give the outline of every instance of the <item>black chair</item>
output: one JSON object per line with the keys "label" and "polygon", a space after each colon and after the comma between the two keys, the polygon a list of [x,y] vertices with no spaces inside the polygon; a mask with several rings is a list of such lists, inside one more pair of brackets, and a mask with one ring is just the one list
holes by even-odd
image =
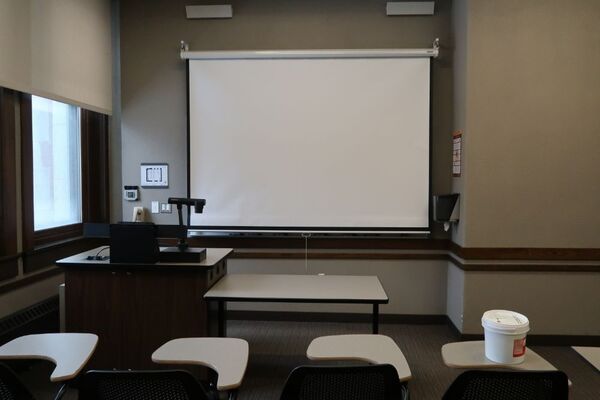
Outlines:
{"label": "black chair", "polygon": [[8,367],[1,363],[0,364],[0,399],[5,400],[35,400],[33,396],[14,373]]}
{"label": "black chair", "polygon": [[100,371],[92,370],[83,375],[79,383],[79,400],[195,400],[208,400],[208,396],[198,381],[187,371],[178,370],[156,371]]}
{"label": "black chair", "polygon": [[565,373],[561,371],[487,371],[474,370],[464,372],[456,378],[443,396],[443,400],[568,400],[568,379]]}
{"label": "black chair", "polygon": [[394,367],[388,364],[353,366],[301,366],[294,369],[289,376],[279,400],[397,400],[405,398],[407,394],[406,387],[400,383],[397,372]]}

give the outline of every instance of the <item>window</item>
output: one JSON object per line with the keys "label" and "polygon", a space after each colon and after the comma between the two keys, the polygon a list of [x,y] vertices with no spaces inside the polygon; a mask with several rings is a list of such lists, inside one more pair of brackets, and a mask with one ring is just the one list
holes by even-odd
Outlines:
{"label": "window", "polygon": [[44,230],[78,223],[82,222],[81,158],[81,142],[79,108],[74,106],[36,96],[31,96],[32,122],[32,140],[34,231]]}
{"label": "window", "polygon": [[23,266],[26,274],[48,265],[49,259],[35,261],[26,257],[44,247],[57,245],[63,241],[82,237],[84,222],[108,223],[109,219],[109,189],[108,116],[71,105],[24,93],[19,94],[21,150],[22,246],[25,256]]}

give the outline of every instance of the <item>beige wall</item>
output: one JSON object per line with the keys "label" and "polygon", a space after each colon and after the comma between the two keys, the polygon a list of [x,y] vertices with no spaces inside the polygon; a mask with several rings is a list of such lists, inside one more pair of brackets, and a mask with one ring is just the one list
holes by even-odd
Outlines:
{"label": "beige wall", "polygon": [[558,335],[600,335],[600,314],[597,309],[600,302],[600,273],[581,273],[487,272],[466,272],[464,283],[464,309],[463,334],[482,334],[481,317],[486,310],[493,309],[517,310],[527,316],[530,321],[531,334]]}
{"label": "beige wall", "polygon": [[[600,30],[597,22],[600,15],[600,2],[593,0],[558,1],[510,0],[453,0],[454,99],[454,128],[464,130],[462,177],[453,179],[453,190],[461,193],[461,219],[451,239],[463,247],[600,248],[600,214],[597,210],[600,200],[600,115],[597,111],[600,100]],[[496,272],[464,272],[449,264],[447,314],[463,333],[482,334],[480,317],[485,310],[503,308],[518,310],[530,318],[533,334],[596,335],[600,334],[600,320],[595,309],[600,302],[600,273]],[[561,264],[550,260],[546,264]],[[498,261],[482,260],[489,264]]]}
{"label": "beige wall", "polygon": [[22,0],[0,0],[0,7],[0,86],[6,87],[18,90],[22,90],[29,87],[31,71],[30,65],[31,61],[30,42],[30,2]]}
{"label": "beige wall", "polygon": [[466,111],[466,121],[455,120],[456,127],[465,129],[465,169],[463,194],[466,199],[456,240],[467,247],[533,247],[600,248],[600,156],[600,114],[598,108],[600,101],[600,31],[598,25],[600,2],[593,0],[504,1],[482,0],[473,1],[461,0],[457,4],[467,3],[467,63],[457,75],[466,74],[466,95],[455,106]]}
{"label": "beige wall", "polygon": [[106,0],[0,0],[0,85],[13,89],[71,103],[99,112],[110,114],[112,109],[112,93],[111,74],[112,58],[111,49],[110,2]]}
{"label": "beige wall", "polygon": [[[454,0],[452,11],[452,42],[451,46],[453,65],[453,80],[454,84],[453,91],[453,126],[455,130],[465,130],[466,124],[467,68],[467,59],[468,55],[467,42],[468,26],[469,22],[468,15],[468,4],[467,0]],[[466,217],[466,207],[468,203],[468,194],[464,189],[464,182],[468,170],[467,167],[468,160],[463,157],[461,163],[461,176],[452,178],[452,193],[460,193],[460,218],[458,223],[452,225],[452,240],[458,244],[464,247],[465,226],[468,219]],[[465,139],[462,143],[464,153]]]}
{"label": "beige wall", "polygon": [[1,318],[23,309],[54,296],[58,295],[58,286],[64,282],[64,274],[60,274],[55,276],[15,290],[0,295],[0,318]]}

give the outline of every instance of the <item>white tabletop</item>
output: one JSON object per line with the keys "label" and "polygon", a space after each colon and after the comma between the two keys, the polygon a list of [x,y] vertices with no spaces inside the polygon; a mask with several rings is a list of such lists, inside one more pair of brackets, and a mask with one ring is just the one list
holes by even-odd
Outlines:
{"label": "white tabletop", "polygon": [[406,381],[412,378],[411,372],[407,362],[401,350],[391,338],[385,335],[367,334],[350,334],[348,335],[338,335],[318,337],[311,342],[307,350],[307,357],[312,360],[358,360],[368,362],[374,364],[390,364],[395,367],[400,381]]}
{"label": "white tabletop", "polygon": [[203,296],[207,299],[222,299],[234,301],[246,300],[281,301],[351,302],[364,303],[388,303],[388,298],[377,276],[312,275],[264,274],[228,274],[221,279]]}
{"label": "white tabletop", "polygon": [[97,335],[84,333],[49,333],[47,334],[40,334],[23,336],[15,339],[7,343],[0,347],[0,359],[43,359],[53,362],[56,366],[49,379],[53,382],[69,380],[75,378],[88,361],[95,349],[98,339]]}
{"label": "white tabletop", "polygon": [[206,366],[217,372],[217,390],[229,390],[238,388],[242,382],[247,365],[249,350],[248,344],[244,339],[230,338],[206,338],[183,338],[171,340],[160,347],[152,354],[152,361],[161,364],[181,364]]}
{"label": "white tabletop", "polygon": [[573,346],[571,347],[591,364],[600,372],[600,347],[589,347]]}

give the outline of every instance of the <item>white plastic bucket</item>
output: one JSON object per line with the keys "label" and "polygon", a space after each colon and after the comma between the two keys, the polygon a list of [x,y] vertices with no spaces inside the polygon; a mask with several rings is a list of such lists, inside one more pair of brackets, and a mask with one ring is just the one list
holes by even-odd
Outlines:
{"label": "white plastic bucket", "polygon": [[526,349],[526,335],[529,330],[529,322],[527,317],[517,312],[505,310],[489,310],[484,313],[482,317],[482,325],[484,329],[485,345],[485,356],[490,360],[498,363],[509,364],[518,364],[524,361]]}

